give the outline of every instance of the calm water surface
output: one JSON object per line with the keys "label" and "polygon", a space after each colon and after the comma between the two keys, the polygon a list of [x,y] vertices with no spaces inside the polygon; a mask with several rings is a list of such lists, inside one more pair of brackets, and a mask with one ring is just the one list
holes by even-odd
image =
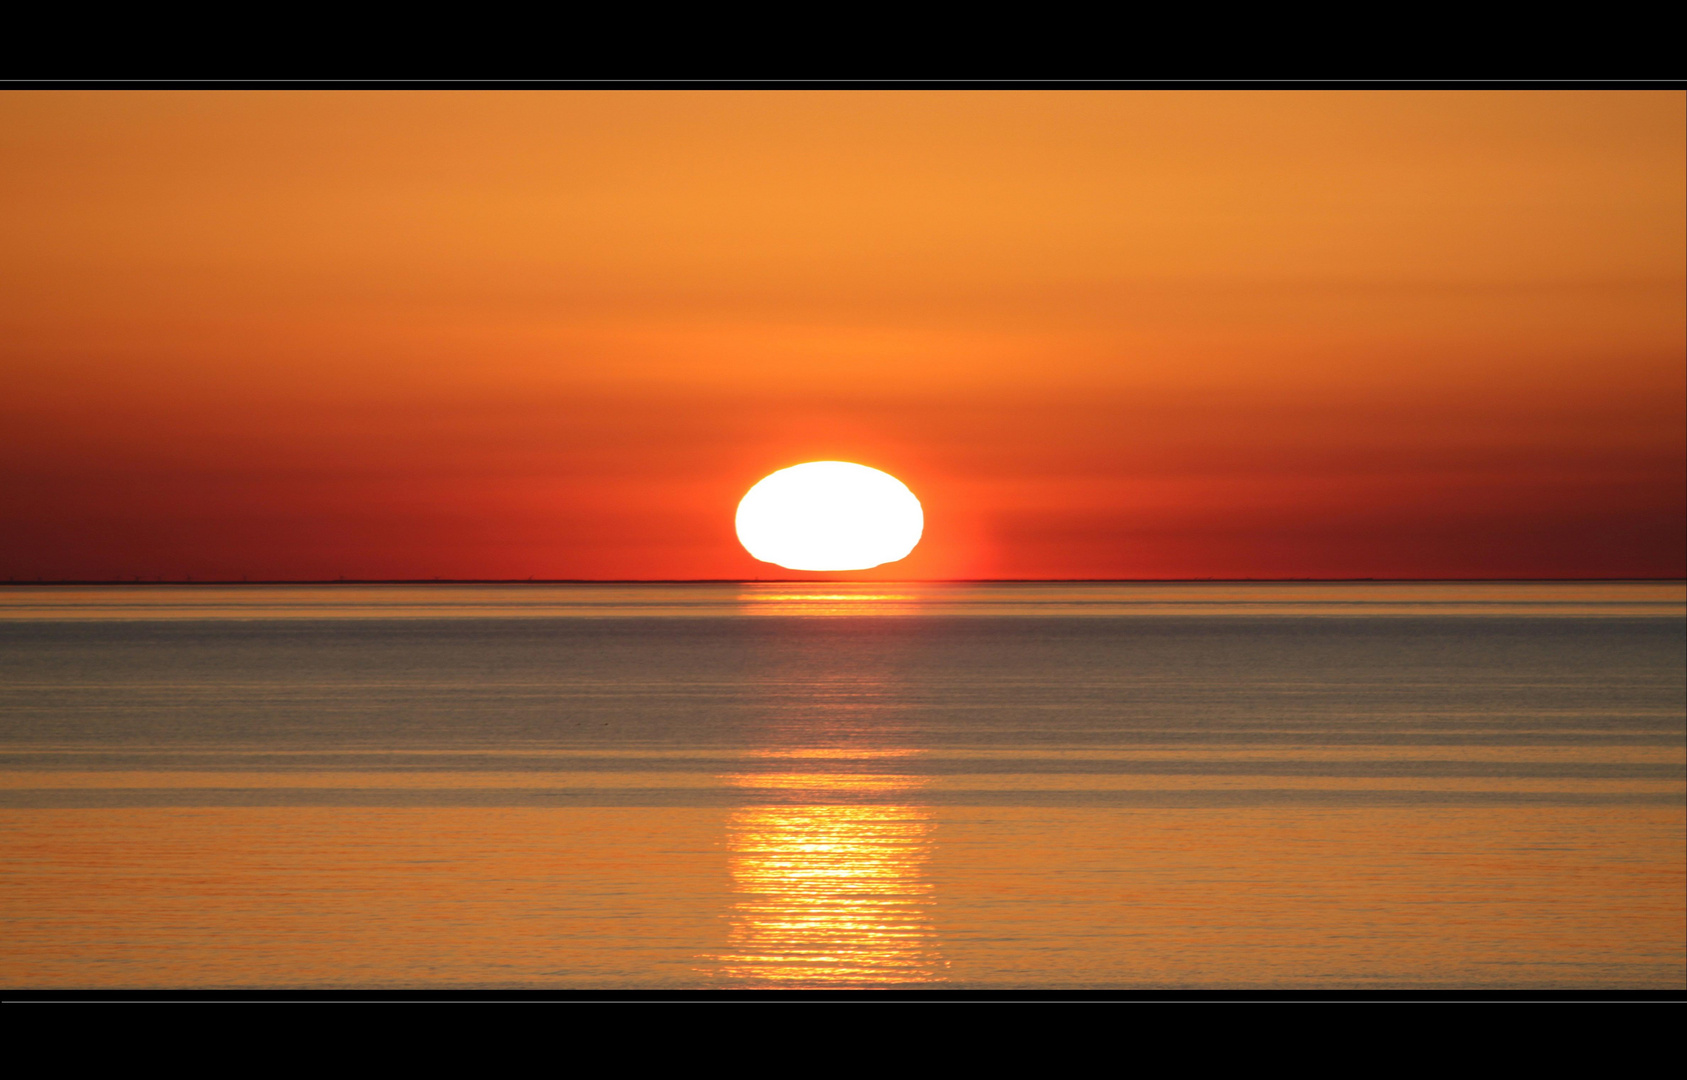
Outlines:
{"label": "calm water surface", "polygon": [[0,982],[13,987],[1684,987],[1687,975],[1687,585],[1421,584],[0,587],[0,835],[5,849]]}

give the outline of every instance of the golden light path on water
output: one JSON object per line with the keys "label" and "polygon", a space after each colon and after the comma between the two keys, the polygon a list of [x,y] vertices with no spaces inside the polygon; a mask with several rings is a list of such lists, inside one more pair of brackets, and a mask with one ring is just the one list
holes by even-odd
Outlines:
{"label": "golden light path on water", "polygon": [[932,983],[945,977],[932,922],[933,888],[924,871],[933,847],[929,809],[897,800],[918,785],[919,778],[908,776],[787,773],[731,778],[766,791],[840,800],[810,805],[749,806],[735,811],[728,823],[729,865],[734,896],[727,949],[714,963],[715,979],[727,986],[881,986]]}

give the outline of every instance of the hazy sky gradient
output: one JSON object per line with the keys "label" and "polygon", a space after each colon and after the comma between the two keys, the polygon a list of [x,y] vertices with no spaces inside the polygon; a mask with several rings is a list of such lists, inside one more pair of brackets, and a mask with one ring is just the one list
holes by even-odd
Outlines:
{"label": "hazy sky gradient", "polygon": [[808,459],[847,458],[897,474],[926,504],[927,541],[879,577],[1680,576],[1687,571],[1686,95],[1675,92],[1424,93],[1153,92],[15,93],[0,98],[0,500],[0,578],[800,577],[751,560],[732,536],[735,502],[763,474]]}

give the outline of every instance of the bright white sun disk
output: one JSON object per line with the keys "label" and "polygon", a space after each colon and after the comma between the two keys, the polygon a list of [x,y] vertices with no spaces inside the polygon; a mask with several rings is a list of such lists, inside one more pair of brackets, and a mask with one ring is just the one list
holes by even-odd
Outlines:
{"label": "bright white sun disk", "polygon": [[748,552],[757,559],[794,570],[834,571],[866,569],[905,558],[919,541],[923,531],[923,511],[917,498],[901,481],[879,470],[842,461],[815,461],[779,470],[755,484],[739,503],[736,519],[737,536]]}

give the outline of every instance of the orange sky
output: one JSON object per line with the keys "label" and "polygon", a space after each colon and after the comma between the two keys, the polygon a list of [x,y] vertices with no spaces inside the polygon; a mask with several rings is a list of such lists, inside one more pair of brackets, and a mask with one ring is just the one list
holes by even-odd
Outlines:
{"label": "orange sky", "polygon": [[805,460],[843,458],[885,469],[908,482],[927,508],[927,539],[907,561],[856,577],[1471,577],[1681,576],[1687,572],[1687,95],[1677,92],[638,92],[16,92],[0,97],[0,504],[0,578],[674,578],[803,577],[751,560],[732,535],[736,499],[766,472]]}

